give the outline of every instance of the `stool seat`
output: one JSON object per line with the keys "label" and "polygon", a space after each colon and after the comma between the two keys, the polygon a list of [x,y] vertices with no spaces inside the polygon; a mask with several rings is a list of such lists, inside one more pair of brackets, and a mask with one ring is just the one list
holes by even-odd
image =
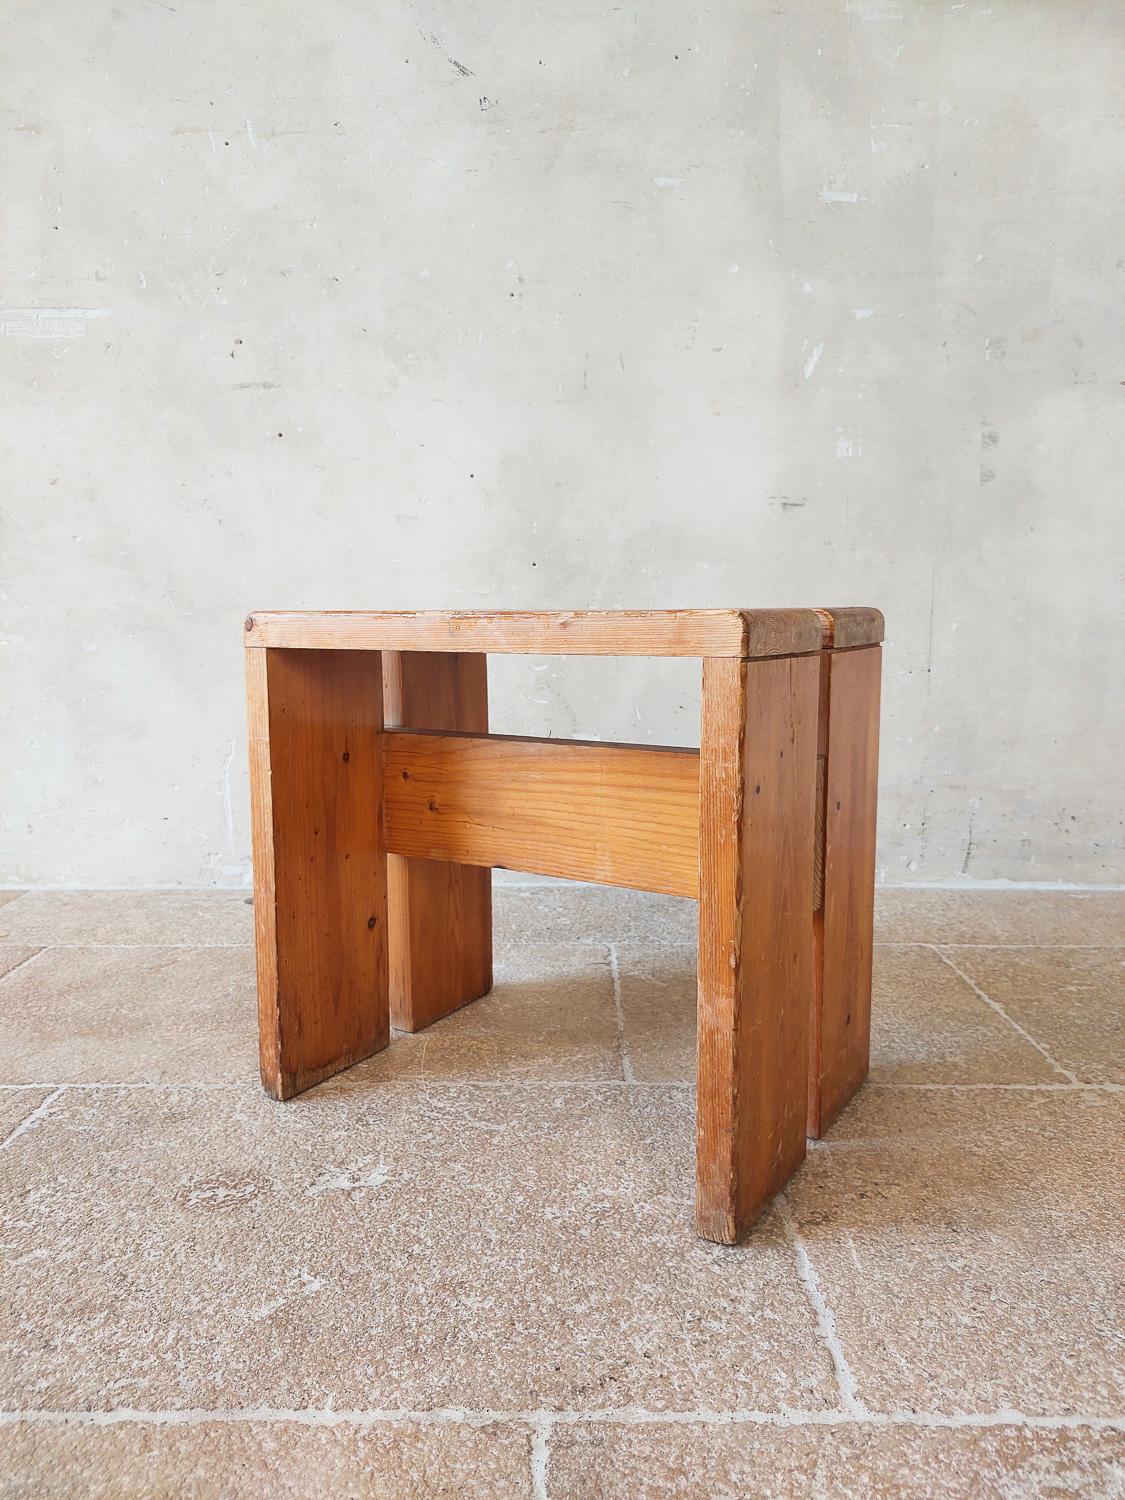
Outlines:
{"label": "stool seat", "polygon": [[268,647],[510,653],[752,658],[805,653],[833,644],[833,631],[847,632],[849,646],[881,642],[884,619],[878,610],[849,608],[844,610],[780,609],[717,609],[589,611],[470,611],[374,612],[270,611],[253,613],[246,620],[247,644]]}
{"label": "stool seat", "polygon": [[[696,1228],[701,1237],[732,1244],[747,1230],[804,1159],[806,1135],[819,1136],[867,1076],[869,1046],[879,698],[883,617],[876,608],[583,611],[261,611],[245,617],[261,1074],[268,1092],[286,1099],[389,1045],[391,1026],[416,1032],[487,993],[492,984],[491,869],[501,867],[699,898]],[[494,735],[488,732],[486,661],[489,653],[696,657],[702,661],[699,749]]]}

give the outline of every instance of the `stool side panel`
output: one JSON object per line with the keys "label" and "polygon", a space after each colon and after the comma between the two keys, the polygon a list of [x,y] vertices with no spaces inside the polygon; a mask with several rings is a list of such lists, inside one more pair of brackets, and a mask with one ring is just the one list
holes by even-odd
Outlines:
{"label": "stool side panel", "polygon": [[808,1079],[808,1027],[812,978],[813,852],[819,659],[814,655],[736,664],[705,661],[700,783],[699,1071],[697,1102],[697,1229],[705,1237],[732,1244],[746,1231],[804,1158]]}
{"label": "stool side panel", "polygon": [[[416,1031],[487,993],[492,988],[492,894],[489,868],[388,854],[388,898],[392,1024],[399,1030]],[[386,725],[488,733],[487,658],[482,653],[384,652],[383,658]]]}
{"label": "stool side panel", "polygon": [[276,1094],[276,1081],[280,1075],[280,1020],[278,1012],[276,893],[269,721],[268,671],[269,655],[263,651],[245,651],[247,698],[249,777],[254,895],[253,906],[259,1022],[260,1073],[266,1087]]}
{"label": "stool side panel", "polygon": [[819,982],[819,1078],[810,1112],[810,1135],[819,1136],[827,1129],[868,1074],[870,1043],[881,667],[881,647],[826,653],[830,676],[827,724],[828,739],[821,963]]}
{"label": "stool side panel", "polygon": [[382,810],[382,683],[377,653],[266,651],[262,665],[252,665],[249,677],[256,937],[261,1055],[264,1085],[276,1097],[288,1097],[386,1046],[389,1038],[385,853]]}

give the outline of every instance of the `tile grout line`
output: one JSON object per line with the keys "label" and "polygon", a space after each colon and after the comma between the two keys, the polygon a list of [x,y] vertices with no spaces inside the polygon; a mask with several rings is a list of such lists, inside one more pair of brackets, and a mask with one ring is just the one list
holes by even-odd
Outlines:
{"label": "tile grout line", "polygon": [[1125,945],[1119,942],[1083,943],[1053,942],[1048,943],[963,942],[957,941],[929,942],[896,942],[892,940],[885,940],[874,946],[893,947],[932,947],[981,949],[1024,950],[1045,950],[1116,951]]}
{"label": "tile grout line", "polygon": [[49,1108],[53,1101],[66,1091],[71,1085],[63,1084],[54,1088],[41,1103],[16,1126],[0,1144],[0,1151],[8,1149],[19,1137],[33,1130],[49,1116]]}
{"label": "tile grout line", "polygon": [[530,1454],[530,1470],[531,1492],[533,1500],[548,1500],[548,1477],[550,1457],[549,1447],[552,1428],[552,1421],[550,1415],[541,1415],[541,1419],[534,1421]]}
{"label": "tile grout line", "polygon": [[1125,1093],[1125,1085],[1109,1081],[1048,1083],[1042,1082],[997,1082],[897,1083],[868,1080],[868,1086],[874,1089],[888,1091],[948,1091],[959,1092],[982,1091],[1073,1093],[1101,1092],[1111,1094]]}
{"label": "tile grout line", "polygon": [[1055,1431],[1085,1430],[1125,1432],[1125,1415],[1028,1414],[1014,1409],[955,1414],[910,1410],[874,1411],[864,1408],[854,1414],[839,1408],[766,1410],[742,1409],[653,1410],[639,1407],[546,1410],[458,1408],[286,1408],[255,1406],[251,1407],[142,1409],[138,1408],[68,1409],[20,1408],[0,1409],[0,1426],[70,1424],[99,1427],[131,1424],[159,1426],[260,1423],[329,1427],[367,1427],[403,1424],[488,1426],[503,1423],[528,1425],[534,1428],[532,1466],[546,1483],[547,1442],[553,1426],[616,1425],[630,1426],[669,1425],[733,1426],[742,1424],[786,1428],[825,1426],[909,1427],[952,1430],[1002,1428]]}
{"label": "tile grout line", "polygon": [[1072,1084],[1078,1085],[1080,1081],[1075,1074],[1058,1063],[1045,1046],[1038,1041],[1007,1013],[1005,1009],[978,985],[945,953],[941,947],[935,944],[932,949],[942,962],[976,993],[979,998],[993,1010],[1030,1044],[1036,1048],[1052,1067]]}
{"label": "tile grout line", "polygon": [[[53,949],[87,949],[136,950],[159,949],[188,950],[235,949],[253,951],[253,940],[234,942],[194,942],[172,941],[162,942],[114,943],[91,941],[68,940],[64,941],[41,941],[36,954]],[[4,946],[24,946],[20,941],[6,936],[2,941]]]}
{"label": "tile grout line", "polygon": [[856,1382],[839,1337],[834,1316],[823,1296],[807,1250],[800,1236],[786,1192],[781,1190],[774,1201],[786,1239],[796,1256],[798,1272],[816,1317],[816,1331],[832,1360],[843,1412],[851,1418],[865,1418],[870,1415],[866,1406],[858,1397]]}
{"label": "tile grout line", "polygon": [[[0,984],[11,975],[20,971],[33,960],[49,950],[51,945],[44,945],[35,948],[24,958],[9,968],[0,973]],[[14,947],[23,945],[10,945]]]}
{"label": "tile grout line", "polygon": [[613,1000],[623,1081],[627,1084],[633,1085],[637,1083],[627,1045],[623,1008],[621,975],[616,942],[609,942],[607,947],[613,992]]}

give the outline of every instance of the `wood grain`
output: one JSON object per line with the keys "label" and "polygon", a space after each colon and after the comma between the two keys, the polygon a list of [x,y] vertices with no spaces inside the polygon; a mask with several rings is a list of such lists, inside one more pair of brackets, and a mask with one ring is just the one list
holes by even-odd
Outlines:
{"label": "wood grain", "polygon": [[704,659],[700,780],[697,1149],[697,1230],[702,1237],[724,1243],[736,1243],[804,1158],[808,1075],[807,1043],[812,979],[813,850],[819,660],[815,656],[751,663]]}
{"label": "wood grain", "polygon": [[[490,869],[392,854],[388,858],[388,905],[392,1026],[415,1032],[488,992],[492,984],[492,902]],[[487,657],[472,653],[384,652],[384,716],[387,725],[487,733]]]}
{"label": "wood grain", "polygon": [[829,607],[816,610],[821,623],[821,646],[825,649],[850,649],[881,643],[884,638],[884,617],[878,609],[871,607]]}
{"label": "wood grain", "polygon": [[284,1099],[388,1045],[389,1029],[385,854],[382,813],[382,681],[379,654],[268,649],[246,652],[261,1073],[266,1090]]}
{"label": "wood grain", "polygon": [[698,881],[698,751],[504,736],[481,737],[396,731],[386,734],[386,825],[389,850],[399,855],[499,867],[681,895],[695,895]]}
{"label": "wood grain", "polygon": [[822,625],[814,610],[718,610],[479,612],[457,611],[377,612],[264,611],[252,614],[246,621],[246,644],[251,647],[497,653],[756,657],[815,651],[820,647]]}
{"label": "wood grain", "polygon": [[823,715],[827,757],[824,838],[824,897],[815,937],[816,972],[810,1048],[811,1078],[808,1131],[814,1139],[823,1134],[866,1077],[869,1065],[881,659],[880,646],[823,653],[827,675],[827,701]]}

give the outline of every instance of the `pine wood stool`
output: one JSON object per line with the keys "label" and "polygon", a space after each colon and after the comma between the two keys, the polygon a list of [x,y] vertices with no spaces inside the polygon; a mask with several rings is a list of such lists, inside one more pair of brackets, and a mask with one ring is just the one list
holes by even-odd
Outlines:
{"label": "pine wood stool", "polygon": [[[868,1064],[882,615],[874,608],[588,612],[258,613],[246,620],[261,1075],[269,1093],[286,1099],[387,1046],[391,1026],[415,1032],[488,991],[492,983],[491,866],[699,898],[696,1230],[711,1241],[735,1243],[804,1159],[807,1134],[818,1137],[866,1077]],[[702,657],[702,743],[699,751],[488,735],[486,661],[488,652]]]}

